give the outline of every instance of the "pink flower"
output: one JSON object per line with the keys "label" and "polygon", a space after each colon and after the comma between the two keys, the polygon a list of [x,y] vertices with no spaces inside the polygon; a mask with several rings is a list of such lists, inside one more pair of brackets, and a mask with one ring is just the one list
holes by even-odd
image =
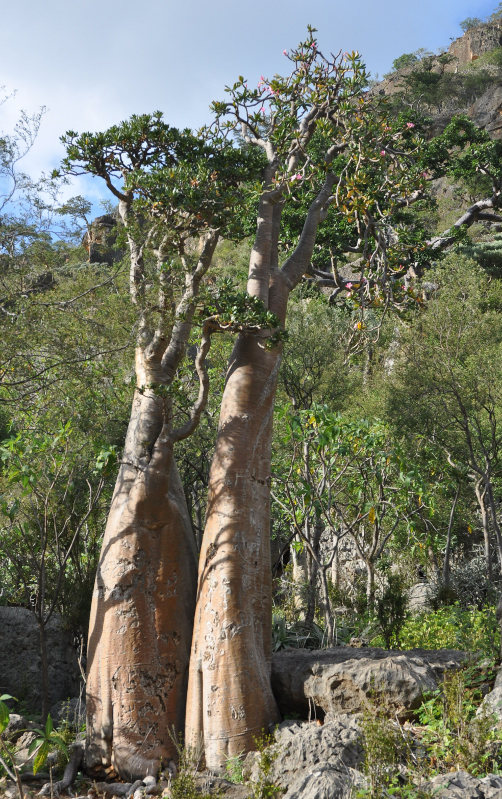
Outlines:
{"label": "pink flower", "polygon": [[348,282],[345,284],[345,288],[350,289],[351,289],[353,285],[352,282]]}
{"label": "pink flower", "polygon": [[386,151],[385,150],[381,150],[380,153],[381,156],[385,156],[386,155]]}
{"label": "pink flower", "polygon": [[261,114],[262,113],[265,113],[265,106],[262,106],[260,109]]}
{"label": "pink flower", "polygon": [[298,180],[302,180],[303,177],[301,173],[297,173],[295,176],[295,179]]}
{"label": "pink flower", "polygon": [[406,124],[407,128],[411,128],[410,129],[415,127],[414,123],[410,122],[407,122]]}
{"label": "pink flower", "polygon": [[283,54],[287,56],[288,54],[288,52],[285,48],[283,51]]}

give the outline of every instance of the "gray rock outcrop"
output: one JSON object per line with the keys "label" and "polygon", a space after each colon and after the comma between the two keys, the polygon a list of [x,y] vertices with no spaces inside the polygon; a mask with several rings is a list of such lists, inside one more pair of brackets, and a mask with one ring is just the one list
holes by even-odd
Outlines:
{"label": "gray rock outcrop", "polygon": [[[362,784],[364,778],[357,768],[362,764],[363,750],[360,741],[360,733],[358,721],[354,716],[342,715],[328,716],[324,724],[293,721],[284,721],[276,731],[272,751],[274,759],[269,779],[284,791],[283,799],[341,799],[350,795],[353,786]],[[258,778],[258,766],[259,756],[253,752],[250,777],[255,782]]]}
{"label": "gray rock outcrop", "polygon": [[105,214],[94,219],[84,236],[82,242],[83,246],[87,249],[90,263],[106,263],[110,265],[119,260],[125,255],[125,249],[117,243],[117,226],[121,225],[118,215],[109,214]]}
{"label": "gray rock outcrop", "polygon": [[502,799],[502,777],[494,775],[489,775],[483,778],[477,778],[472,776],[465,771],[461,770],[458,771],[434,777],[429,783],[422,787],[437,799]]}
{"label": "gray rock outcrop", "polygon": [[497,726],[502,726],[502,669],[499,668],[493,688],[484,698],[477,712],[477,715],[486,714],[493,715],[496,721]]}
{"label": "gray rock outcrop", "polygon": [[[33,613],[25,608],[15,607],[0,607],[0,694],[6,693],[25,703],[31,710],[38,711],[41,707],[41,661],[39,651],[39,630]],[[47,624],[47,643],[49,674],[49,698],[51,704],[78,694],[80,677],[76,655],[70,635],[64,630],[60,616],[54,615]]]}
{"label": "gray rock outcrop", "polygon": [[326,650],[284,650],[274,654],[272,662],[272,687],[283,715],[297,714],[304,718],[323,718],[326,713],[360,713],[369,700],[377,700],[383,696],[388,713],[404,719],[420,706],[425,693],[436,689],[445,672],[458,668],[469,659],[467,653],[450,650],[429,650],[393,651],[367,647],[357,648],[339,647]]}

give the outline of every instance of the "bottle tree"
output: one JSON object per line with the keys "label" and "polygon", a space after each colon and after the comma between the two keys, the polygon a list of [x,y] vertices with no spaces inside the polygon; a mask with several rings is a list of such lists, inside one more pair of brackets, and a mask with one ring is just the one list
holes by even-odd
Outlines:
{"label": "bottle tree", "polygon": [[[368,306],[403,304],[409,300],[400,284],[410,260],[416,260],[423,239],[396,223],[399,212],[424,192],[425,181],[414,155],[420,142],[413,122],[400,119],[390,122],[363,90],[368,78],[357,54],[324,55],[317,46],[314,29],[310,29],[306,41],[286,55],[292,68],[287,76],[261,80],[256,88],[250,88],[242,76],[228,89],[229,99],[214,104],[217,129],[230,135],[237,133],[251,146],[261,150],[266,160],[262,182],[256,186],[258,205],[255,242],[250,257],[247,287],[249,298],[257,298],[284,326],[289,295],[306,273],[333,287],[333,294],[350,294],[354,313],[354,334],[369,326]],[[187,704],[186,742],[196,748],[202,739],[207,767],[220,770],[227,758],[253,748],[255,736],[280,718],[270,683],[271,635],[271,587],[269,541],[270,491],[270,457],[273,407],[281,355],[281,339],[262,329],[240,331],[229,361],[214,456],[210,473],[206,525],[201,552]],[[350,249],[357,254],[358,281],[342,278],[336,269],[336,254]],[[325,234],[316,250],[316,235],[324,229]],[[332,268],[326,265],[331,240]]]}
{"label": "bottle tree", "polygon": [[103,541],[92,602],[88,643],[86,764],[91,768],[112,765],[121,776],[134,777],[156,772],[160,763],[176,756],[171,729],[182,730],[185,707],[187,673],[195,600],[196,576],[196,549],[187,507],[173,452],[175,443],[193,433],[207,400],[208,384],[205,362],[212,330],[218,329],[216,322],[205,323],[195,365],[200,389],[192,409],[181,419],[175,413],[175,383],[178,370],[183,361],[204,278],[210,266],[219,237],[236,235],[238,226],[226,209],[242,207],[246,197],[239,184],[254,172],[256,159],[227,143],[172,128],[157,114],[134,117],[99,134],[69,132],[63,139],[68,152],[62,170],[72,174],[90,173],[103,179],[118,204],[129,247],[129,293],[137,312],[134,395],[126,438]]}

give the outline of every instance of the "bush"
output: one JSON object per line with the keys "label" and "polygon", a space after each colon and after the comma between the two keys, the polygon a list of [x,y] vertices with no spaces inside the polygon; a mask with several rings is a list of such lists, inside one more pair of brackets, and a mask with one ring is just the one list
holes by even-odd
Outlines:
{"label": "bush", "polygon": [[475,17],[469,17],[460,22],[460,27],[464,33],[472,29],[477,27],[482,24],[482,19]]}
{"label": "bush", "polygon": [[498,656],[500,649],[500,632],[496,618],[496,609],[492,605],[480,609],[476,607],[462,608],[458,602],[453,605],[444,607],[433,611],[429,611],[407,620],[403,625],[400,636],[400,642],[403,649],[422,648],[429,649],[450,648],[482,653],[490,658]]}
{"label": "bush", "polygon": [[396,71],[414,64],[417,63],[418,59],[417,55],[414,53],[405,53],[400,56],[394,60],[392,66],[394,71]]}
{"label": "bush", "polygon": [[490,715],[476,712],[484,695],[480,687],[485,679],[493,679],[494,667],[485,669],[469,668],[446,676],[443,685],[426,699],[419,710],[419,720],[425,728],[422,733],[422,742],[425,747],[431,767],[438,772],[461,768],[476,776],[480,776],[500,769],[500,736],[494,726],[494,720]]}
{"label": "bush", "polygon": [[377,615],[379,624],[385,643],[386,648],[391,648],[393,645],[399,647],[400,639],[400,633],[406,618],[406,611],[408,602],[402,578],[398,575],[389,574],[387,578],[388,584],[380,599],[377,602]]}

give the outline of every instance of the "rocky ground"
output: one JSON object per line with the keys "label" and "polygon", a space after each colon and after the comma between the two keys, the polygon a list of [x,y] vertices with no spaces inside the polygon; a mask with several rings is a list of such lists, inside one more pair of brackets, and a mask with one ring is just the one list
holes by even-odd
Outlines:
{"label": "rocky ground", "polygon": [[[178,776],[174,764],[157,778],[149,777],[131,784],[120,782],[111,770],[94,781],[80,771],[84,744],[78,738],[72,749],[73,772],[79,772],[71,786],[66,785],[73,776],[70,766],[63,777],[55,771],[51,782],[49,773],[32,775],[33,759],[29,754],[29,746],[36,736],[33,723],[13,713],[3,737],[15,749],[17,765],[23,770],[24,796],[55,795],[102,798],[159,796],[186,799],[200,795],[218,795],[234,799],[271,797],[270,785],[275,785],[283,799],[349,799],[369,787],[364,765],[364,715],[369,707],[377,708],[377,716],[385,715],[397,735],[406,740],[412,763],[395,765],[394,795],[411,799],[432,796],[442,799],[502,799],[502,776],[492,775],[477,779],[461,769],[429,778],[419,777],[423,730],[417,722],[415,712],[425,696],[435,689],[445,676],[465,665],[469,657],[466,653],[451,650],[395,652],[372,648],[338,647],[329,651],[286,650],[275,655],[273,663],[274,690],[286,719],[275,731],[273,742],[265,757],[259,752],[249,754],[242,762],[229,762],[228,780],[206,773],[183,773],[177,787],[173,787]],[[501,672],[484,701],[486,708],[497,717],[502,716],[502,676]],[[19,796],[17,784],[4,776],[0,781],[0,796],[10,799]],[[81,720],[75,718],[83,710],[77,702],[69,707],[57,706],[52,709],[57,722],[64,712],[73,714],[77,728]]]}

